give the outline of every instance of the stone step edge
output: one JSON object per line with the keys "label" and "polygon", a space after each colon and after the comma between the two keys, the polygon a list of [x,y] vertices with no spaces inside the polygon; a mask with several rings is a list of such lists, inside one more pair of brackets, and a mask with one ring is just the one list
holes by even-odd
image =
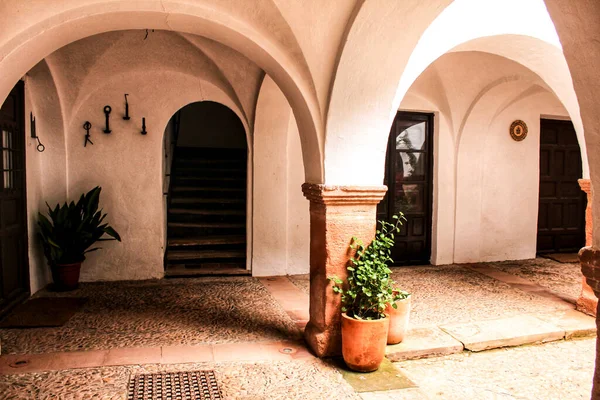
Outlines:
{"label": "stone step edge", "polygon": [[[526,335],[521,336],[517,335],[503,339],[504,343],[496,345],[480,350],[471,350],[465,348],[465,344],[437,325],[430,326],[416,327],[412,330],[428,329],[437,331],[444,335],[447,343],[442,345],[432,345],[431,347],[409,348],[405,343],[410,341],[410,335],[408,340],[402,343],[395,345],[388,345],[386,349],[386,356],[390,361],[395,362],[416,359],[430,358],[444,356],[464,352],[476,352],[508,347],[516,347],[524,345],[539,344],[553,341],[589,338],[596,336],[596,331],[588,328],[563,329],[549,323],[547,323],[555,328],[546,332],[547,337],[544,337],[544,332],[541,332],[537,335],[532,336]],[[514,343],[518,338],[523,338],[519,343]],[[562,332],[562,335],[554,335],[557,331]]]}

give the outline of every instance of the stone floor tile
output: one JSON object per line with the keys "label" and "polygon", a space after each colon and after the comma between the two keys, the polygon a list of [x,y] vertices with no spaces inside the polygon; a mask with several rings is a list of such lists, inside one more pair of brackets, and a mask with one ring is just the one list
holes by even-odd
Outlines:
{"label": "stone floor tile", "polygon": [[478,353],[464,352],[444,357],[406,361],[396,364],[430,399],[449,400],[497,400],[508,399],[531,400],[589,400],[594,370],[595,348],[595,338],[567,341],[560,341],[539,345],[504,348]]}
{"label": "stone floor tile", "polygon": [[344,378],[352,387],[357,393],[366,392],[385,391],[412,388],[417,386],[399,370],[394,365],[391,361],[384,359],[378,370],[368,373],[355,372],[349,369],[345,364],[342,358],[337,358],[326,361],[338,369]]}
{"label": "stone floor tile", "polygon": [[103,364],[105,366],[132,365],[135,364],[152,364],[161,362],[161,347],[154,347],[152,348],[117,348],[108,350],[105,358]]}
{"label": "stone floor tile", "polygon": [[410,329],[402,343],[395,345],[389,345],[386,349],[386,357],[392,361],[397,361],[427,357],[446,355],[463,351],[463,344],[445,332],[436,327],[422,327],[420,328],[414,328]]}
{"label": "stone floor tile", "polygon": [[86,368],[102,366],[109,352],[105,350],[95,350],[93,351],[75,352],[53,353],[52,361],[48,367],[49,370],[59,370],[75,368]]}
{"label": "stone floor tile", "polygon": [[416,388],[409,388],[407,389],[394,390],[388,391],[370,392],[360,393],[361,400],[427,400],[429,399],[420,389]]}
{"label": "stone floor tile", "polygon": [[489,349],[558,340],[564,338],[565,334],[565,330],[556,326],[529,315],[523,315],[514,317],[463,324],[451,324],[440,326],[440,328],[461,342],[462,342],[466,350],[475,351],[480,351]]}
{"label": "stone floor tile", "polygon": [[585,337],[596,336],[597,327],[595,318],[582,313],[576,310],[564,310],[546,314],[537,314],[536,317],[542,320],[552,324],[560,328],[565,330],[565,336],[567,339],[579,337]]}
{"label": "stone floor tile", "polygon": [[235,343],[233,344],[222,344],[213,346],[214,358],[215,362],[244,361],[291,361],[291,355],[279,352],[280,346],[273,346],[272,344],[250,343]]}
{"label": "stone floor tile", "polygon": [[211,345],[201,345],[197,346],[162,346],[162,354],[161,363],[164,364],[187,363],[193,362],[197,363],[214,361],[213,349]]}
{"label": "stone floor tile", "polygon": [[25,355],[14,355],[4,355],[0,357],[0,375],[22,374],[47,370],[49,369],[55,355],[53,354]]}

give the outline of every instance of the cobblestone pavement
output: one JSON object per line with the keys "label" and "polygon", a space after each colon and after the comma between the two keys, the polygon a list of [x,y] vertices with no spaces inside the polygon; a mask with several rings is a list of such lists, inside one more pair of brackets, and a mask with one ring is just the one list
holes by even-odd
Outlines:
{"label": "cobblestone pavement", "polygon": [[156,281],[98,283],[83,284],[76,291],[65,293],[40,292],[34,296],[72,296],[89,298],[88,302],[61,328],[9,329],[0,330],[3,354],[15,354],[104,349],[119,347],[152,347],[183,344],[209,344],[257,341],[274,341],[298,338],[300,333],[288,316],[259,281],[249,277],[234,277],[212,278],[172,279]]}
{"label": "cobblestone pavement", "polygon": [[316,359],[311,361],[243,363],[205,363],[201,364],[157,365],[94,368],[7,376],[0,376],[0,399],[26,399],[30,400],[55,399],[65,400],[76,399],[126,399],[127,382],[132,374],[166,371],[182,371],[214,369],[225,399],[246,400],[280,400],[287,399],[320,400],[326,399],[353,400],[361,399],[343,379],[340,373],[320,360]]}
{"label": "cobblestone pavement", "polygon": [[560,263],[550,259],[542,258],[536,258],[536,259],[520,261],[508,261],[493,263],[494,267],[503,271],[529,280],[539,285],[567,296],[573,299],[577,299],[580,295],[582,278],[581,265],[578,263]]}
{"label": "cobblestone pavement", "polygon": [[[461,353],[445,357],[408,361],[395,364],[418,385],[424,399],[480,400],[495,399],[566,400],[589,399],[590,395],[594,368],[595,348],[595,339],[581,339],[583,340],[561,341],[540,345],[501,349],[478,353]],[[377,397],[381,399],[401,399],[401,390],[396,393],[388,393],[384,395],[397,397]]]}
{"label": "cobblestone pavement", "polygon": [[417,388],[357,394],[343,379],[340,373],[327,364],[317,359],[291,362],[215,363],[129,366],[94,368],[4,376],[0,376],[0,399],[125,399],[128,380],[132,374],[165,371],[178,371],[214,369],[225,398],[247,400],[288,399],[316,400],[329,399],[397,400],[401,399],[418,400],[436,399],[451,400],[523,399],[538,400],[566,400],[589,399],[594,365],[595,338],[555,342],[542,345],[502,349],[478,353],[461,353],[444,357],[395,363],[396,367],[416,384]]}
{"label": "cobblestone pavement", "polygon": [[[556,310],[574,308],[569,304],[559,302],[514,288],[503,282],[474,271],[463,265],[446,265],[440,266],[394,267],[392,276],[400,288],[412,293],[412,307],[410,319],[412,326],[437,325],[452,323],[464,323],[529,314],[547,313]],[[581,273],[577,265],[561,263],[546,259],[479,264],[516,274],[568,297],[577,297],[581,288]],[[290,276],[291,281],[302,290],[308,293],[309,289],[308,275]]]}

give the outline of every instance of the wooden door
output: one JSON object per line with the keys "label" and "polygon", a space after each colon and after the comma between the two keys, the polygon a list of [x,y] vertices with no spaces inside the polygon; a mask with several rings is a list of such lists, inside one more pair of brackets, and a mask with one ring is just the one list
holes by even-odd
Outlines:
{"label": "wooden door", "polygon": [[388,191],[385,197],[378,207],[378,218],[393,222],[392,216],[399,211],[403,212],[407,220],[402,227],[401,232],[396,235],[392,256],[395,265],[426,264],[430,262],[431,250],[432,192],[433,115],[429,114],[406,112],[398,112],[392,125],[386,158],[386,170],[384,184],[388,185]]}
{"label": "wooden door", "polygon": [[580,149],[574,128],[570,121],[565,121],[541,119],[540,148],[540,174],[537,249],[538,253],[563,252],[578,252],[585,244],[585,219],[586,195],[580,188],[578,181],[582,176],[582,163]]}
{"label": "wooden door", "polygon": [[2,166],[2,172],[0,176],[0,315],[6,312],[13,306],[29,296],[29,281],[27,247],[26,198],[25,174],[24,86],[23,82],[19,82],[10,94],[0,109],[0,147]]}

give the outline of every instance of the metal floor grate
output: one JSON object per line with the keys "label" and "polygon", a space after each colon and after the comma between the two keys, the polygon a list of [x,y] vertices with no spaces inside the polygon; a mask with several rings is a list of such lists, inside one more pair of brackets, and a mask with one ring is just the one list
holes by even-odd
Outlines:
{"label": "metal floor grate", "polygon": [[136,375],[130,378],[128,390],[127,400],[219,400],[223,398],[213,370],[205,371],[191,371],[166,373],[144,374]]}

